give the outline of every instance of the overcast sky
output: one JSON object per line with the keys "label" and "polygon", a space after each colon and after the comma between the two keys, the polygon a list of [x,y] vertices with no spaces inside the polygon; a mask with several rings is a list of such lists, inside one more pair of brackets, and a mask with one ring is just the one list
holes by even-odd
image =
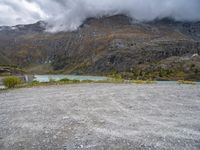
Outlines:
{"label": "overcast sky", "polygon": [[73,30],[77,28],[86,18],[91,17],[100,17],[106,15],[120,14],[124,14],[141,21],[147,21],[152,20],[158,18],[171,17],[177,20],[186,21],[200,21],[200,0],[0,0],[0,25],[7,25],[26,24],[33,23],[40,20],[44,20],[54,27],[51,28],[52,31],[65,30]]}

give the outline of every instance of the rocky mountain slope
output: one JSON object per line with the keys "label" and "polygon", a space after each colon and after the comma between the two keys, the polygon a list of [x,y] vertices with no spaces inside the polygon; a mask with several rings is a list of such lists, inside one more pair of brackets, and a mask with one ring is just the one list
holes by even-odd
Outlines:
{"label": "rocky mountain slope", "polygon": [[105,17],[96,19],[92,18],[87,19],[77,31],[71,32],[47,33],[45,30],[46,23],[42,22],[29,25],[20,25],[13,27],[0,27],[0,64],[5,65],[15,65],[33,73],[63,72],[66,73],[102,75],[113,74],[120,74],[124,77],[129,78],[140,78],[145,79],[149,78],[164,79],[191,79],[200,80],[200,22],[176,22],[170,19],[156,20],[152,22],[145,23],[141,23],[121,15],[115,15],[117,16]]}

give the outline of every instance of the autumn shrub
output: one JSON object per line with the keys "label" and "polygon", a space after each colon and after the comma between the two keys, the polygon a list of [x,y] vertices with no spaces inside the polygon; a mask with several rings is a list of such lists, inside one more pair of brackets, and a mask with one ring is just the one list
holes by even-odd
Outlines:
{"label": "autumn shrub", "polygon": [[14,76],[10,76],[3,79],[3,85],[8,88],[14,88],[18,85],[22,83],[20,82],[22,82],[20,78]]}

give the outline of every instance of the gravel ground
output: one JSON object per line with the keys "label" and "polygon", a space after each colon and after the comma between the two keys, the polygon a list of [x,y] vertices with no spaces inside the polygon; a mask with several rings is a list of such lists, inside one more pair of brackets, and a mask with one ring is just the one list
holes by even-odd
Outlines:
{"label": "gravel ground", "polygon": [[0,150],[8,149],[19,150],[25,149],[29,150],[34,149],[48,150],[55,149],[67,150],[76,149],[93,149],[102,150],[123,149],[121,150],[133,149],[150,150],[148,149],[191,150],[200,149],[200,85],[186,85],[166,84],[144,85],[122,84],[80,84],[73,85],[42,87],[29,88],[25,89],[18,89],[0,92]]}

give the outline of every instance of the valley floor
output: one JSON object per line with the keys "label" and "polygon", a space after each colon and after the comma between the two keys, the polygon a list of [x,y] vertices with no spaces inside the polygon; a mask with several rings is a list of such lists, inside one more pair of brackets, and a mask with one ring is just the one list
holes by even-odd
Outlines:
{"label": "valley floor", "polygon": [[13,149],[17,150],[26,149],[65,149],[69,150],[74,149],[162,149],[200,149],[200,85],[157,84],[147,85],[119,84],[78,84],[74,85],[69,85],[42,87],[38,87],[23,89],[18,89],[0,92],[0,149]]}

